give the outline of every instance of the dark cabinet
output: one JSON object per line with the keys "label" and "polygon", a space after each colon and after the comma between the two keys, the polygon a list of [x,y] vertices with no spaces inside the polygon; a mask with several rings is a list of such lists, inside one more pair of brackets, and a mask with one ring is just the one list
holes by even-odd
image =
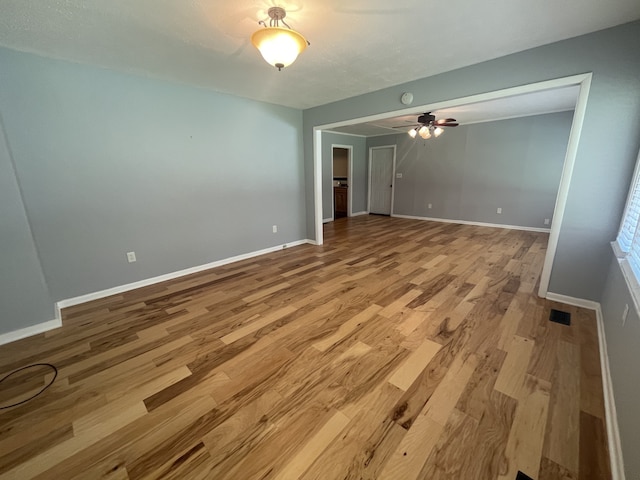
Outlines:
{"label": "dark cabinet", "polygon": [[334,218],[347,217],[348,207],[348,187],[334,187]]}

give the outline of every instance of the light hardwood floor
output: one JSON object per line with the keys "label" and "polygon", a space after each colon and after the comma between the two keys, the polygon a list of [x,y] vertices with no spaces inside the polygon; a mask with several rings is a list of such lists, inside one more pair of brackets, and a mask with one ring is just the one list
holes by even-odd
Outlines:
{"label": "light hardwood floor", "polygon": [[[534,294],[546,248],[547,234],[369,216],[336,221],[325,226],[325,245],[296,247],[65,310],[63,328],[0,347],[0,370],[5,373],[34,362],[51,362],[61,371],[51,389],[26,404],[0,412],[0,478],[29,479],[300,479],[515,479],[519,470],[534,479],[610,479],[595,313],[542,300]],[[2,406],[25,397],[50,378],[50,372],[35,368],[15,376],[0,389]],[[548,322],[550,307],[571,312],[571,327]]]}

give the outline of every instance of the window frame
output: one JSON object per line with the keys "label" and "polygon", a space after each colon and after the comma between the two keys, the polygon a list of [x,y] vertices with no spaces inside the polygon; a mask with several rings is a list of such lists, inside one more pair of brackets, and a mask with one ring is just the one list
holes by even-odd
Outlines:
{"label": "window frame", "polygon": [[[632,298],[637,313],[640,314],[640,261],[636,260],[634,266],[630,260],[634,257],[640,258],[640,151],[636,160],[632,179],[628,192],[624,210],[616,238],[611,244],[615,255],[618,261]],[[627,252],[625,246],[621,242],[621,238],[624,235],[623,230],[627,222],[627,218],[633,212],[637,215],[635,226],[631,241]]]}

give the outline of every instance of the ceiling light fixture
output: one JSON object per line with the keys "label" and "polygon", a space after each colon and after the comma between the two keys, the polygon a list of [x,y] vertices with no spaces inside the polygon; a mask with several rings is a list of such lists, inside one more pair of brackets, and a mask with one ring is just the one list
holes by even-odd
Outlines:
{"label": "ceiling light fixture", "polygon": [[[265,61],[280,70],[292,64],[301,52],[310,44],[301,34],[294,30],[283,20],[286,16],[286,11],[280,7],[272,7],[267,11],[270,18],[268,27],[265,21],[261,21],[258,23],[264,27],[254,32],[251,37],[251,41],[256,48],[260,51]],[[286,28],[280,26],[281,22]]]}
{"label": "ceiling light fixture", "polygon": [[419,135],[422,139],[429,139],[433,137],[439,137],[444,131],[443,127],[456,127],[458,124],[455,119],[451,118],[436,120],[436,117],[429,112],[419,116],[418,119],[419,124],[408,131],[408,134],[413,138]]}

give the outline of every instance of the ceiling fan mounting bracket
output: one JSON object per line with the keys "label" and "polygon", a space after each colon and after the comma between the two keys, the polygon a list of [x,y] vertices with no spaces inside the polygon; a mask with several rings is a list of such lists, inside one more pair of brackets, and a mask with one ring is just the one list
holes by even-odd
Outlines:
{"label": "ceiling fan mounting bracket", "polygon": [[436,117],[429,112],[427,112],[418,117],[418,122],[424,124],[428,124],[435,121]]}
{"label": "ceiling fan mounting bracket", "polygon": [[269,8],[267,13],[272,20],[278,21],[284,19],[286,16],[286,11],[281,7],[272,7],[270,8]]}

